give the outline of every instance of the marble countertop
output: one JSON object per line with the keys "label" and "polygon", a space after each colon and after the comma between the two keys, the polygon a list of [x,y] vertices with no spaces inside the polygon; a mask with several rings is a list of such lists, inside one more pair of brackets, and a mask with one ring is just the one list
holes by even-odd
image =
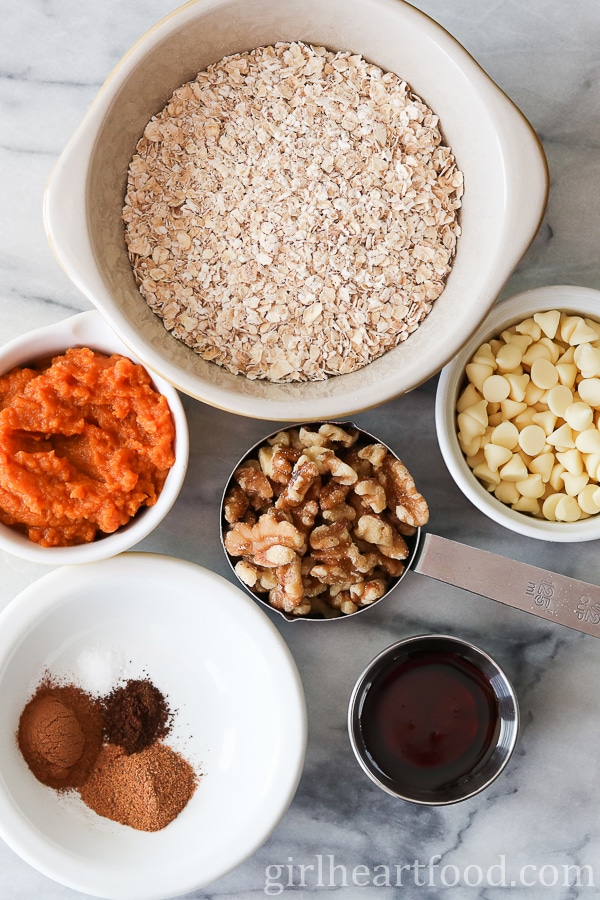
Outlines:
{"label": "marble countertop", "polygon": [[[380,897],[434,898],[497,897],[509,885],[512,898],[591,896],[600,885],[600,782],[597,776],[600,752],[600,641],[409,572],[401,587],[369,614],[335,628],[291,626],[273,616],[296,658],[306,691],[309,722],[308,750],[303,778],[290,809],[268,842],[237,870],[192,896],[245,898],[282,893],[299,896],[337,889],[344,900]],[[56,263],[46,240],[42,219],[42,193],[50,170],[111,68],[146,29],[176,6],[175,0],[60,0],[4,4],[0,97],[0,274],[0,340],[1,344],[34,326],[57,321],[90,307]],[[528,117],[542,140],[549,163],[551,182],[547,212],[537,238],[505,287],[505,296],[536,286],[565,283],[600,288],[600,6],[596,0],[529,0],[418,0],[414,3],[455,35]],[[523,724],[517,749],[507,769],[486,793],[448,808],[414,807],[378,791],[357,766],[346,734],[346,708],[352,686],[368,661],[387,645],[404,636],[425,631],[448,632],[472,640],[493,655],[509,674],[519,697]],[[461,494],[444,467],[434,434],[435,378],[412,393],[355,418],[399,451],[430,502],[432,532],[600,584],[600,554],[595,543],[557,546],[516,536],[483,517]],[[139,548],[192,560],[230,578],[219,541],[218,506],[224,479],[245,448],[272,430],[272,423],[244,420],[185,398],[193,450],[183,493],[166,520]],[[0,896],[9,900],[69,900],[78,894],[40,875],[0,842]],[[0,609],[48,569],[0,553]]]}

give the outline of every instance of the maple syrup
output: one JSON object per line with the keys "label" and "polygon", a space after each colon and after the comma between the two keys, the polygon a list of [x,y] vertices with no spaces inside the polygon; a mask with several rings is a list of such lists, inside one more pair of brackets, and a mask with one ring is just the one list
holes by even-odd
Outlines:
{"label": "maple syrup", "polygon": [[371,682],[365,695],[360,714],[361,736],[368,754],[375,766],[400,794],[405,784],[410,794],[435,792],[462,781],[480,768],[494,751],[500,728],[500,716],[496,696],[488,678],[472,663],[455,650],[420,648],[404,654],[391,661]]}

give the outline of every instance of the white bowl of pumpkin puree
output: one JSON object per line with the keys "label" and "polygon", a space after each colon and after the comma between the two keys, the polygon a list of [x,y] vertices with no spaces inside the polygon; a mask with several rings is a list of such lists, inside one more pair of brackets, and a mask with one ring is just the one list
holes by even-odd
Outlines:
{"label": "white bowl of pumpkin puree", "polygon": [[151,532],[167,514],[179,494],[187,468],[189,449],[187,420],[177,391],[161,378],[148,371],[115,334],[98,311],[88,311],[23,336],[0,348],[0,549],[26,559],[52,565],[77,564],[111,557],[134,546]]}

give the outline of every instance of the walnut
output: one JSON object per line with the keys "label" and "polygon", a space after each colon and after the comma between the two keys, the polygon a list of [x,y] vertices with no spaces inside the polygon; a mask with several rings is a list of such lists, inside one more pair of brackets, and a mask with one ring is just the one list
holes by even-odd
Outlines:
{"label": "walnut", "polygon": [[224,517],[228,523],[232,524],[242,519],[249,508],[250,502],[248,497],[239,485],[234,485],[227,493],[224,501],[223,508]]}
{"label": "walnut", "polygon": [[402,522],[414,527],[420,527],[427,523],[429,516],[428,504],[416,488],[414,480],[402,462],[387,455],[377,475],[385,490],[389,507]]}
{"label": "walnut", "polygon": [[382,485],[374,478],[367,478],[360,481],[353,487],[356,494],[363,498],[365,503],[376,513],[380,513],[384,511],[387,505],[387,500],[385,491]]}
{"label": "walnut", "polygon": [[295,464],[290,474],[285,489],[278,499],[276,504],[280,508],[284,508],[299,505],[304,500],[306,495],[315,482],[320,478],[318,466],[306,456],[302,454]]}
{"label": "walnut", "polygon": [[275,517],[264,513],[253,526],[242,522],[237,522],[226,532],[224,541],[227,552],[234,557],[251,556],[277,545],[290,548],[298,552],[303,552],[306,547],[305,536],[292,524],[285,521],[278,521]]}
{"label": "walnut", "polygon": [[301,572],[301,561],[298,556],[288,564],[280,566],[275,570],[276,574],[277,584],[270,592],[269,596],[271,604],[276,608],[286,612],[292,612],[303,604],[304,594]]}
{"label": "walnut", "polygon": [[251,459],[238,468],[234,473],[234,478],[240,488],[246,495],[250,504],[254,509],[258,509],[264,506],[266,501],[273,497],[273,488],[266,475],[261,471],[259,463]]}

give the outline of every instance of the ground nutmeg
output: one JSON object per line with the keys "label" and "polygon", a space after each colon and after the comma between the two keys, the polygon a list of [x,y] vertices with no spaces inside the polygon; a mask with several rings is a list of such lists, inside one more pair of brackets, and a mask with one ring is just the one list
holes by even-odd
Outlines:
{"label": "ground nutmeg", "polygon": [[157,742],[137,753],[128,754],[120,747],[110,743],[104,746],[89,777],[79,791],[81,797],[88,807],[100,815],[136,829],[151,832],[160,830],[170,823],[185,807],[193,794],[197,784],[196,774],[188,762],[178,753],[163,743]]}

